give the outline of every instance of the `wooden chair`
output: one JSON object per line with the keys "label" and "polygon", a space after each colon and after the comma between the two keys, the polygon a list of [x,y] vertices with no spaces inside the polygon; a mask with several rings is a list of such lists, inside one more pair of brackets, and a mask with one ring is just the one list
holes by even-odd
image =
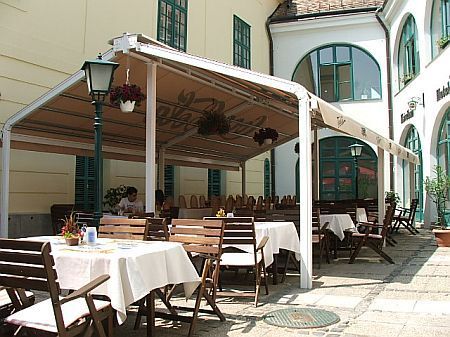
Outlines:
{"label": "wooden chair", "polygon": [[64,337],[79,336],[77,335],[89,336],[94,333],[101,337],[107,337],[102,324],[103,319],[108,321],[108,336],[112,336],[113,322],[113,310],[109,301],[94,300],[90,292],[109,279],[109,275],[103,275],[65,297],[61,297],[60,289],[49,242],[41,242],[6,239],[0,239],[0,270],[1,274],[0,285],[9,288],[21,288],[49,292],[50,298],[46,300],[30,306],[11,315],[4,320],[8,323],[19,327],[23,330],[29,330],[34,335],[39,336],[46,334]]}
{"label": "wooden chair", "polygon": [[191,194],[190,203],[190,208],[199,208],[197,196],[193,194],[192,196]]}
{"label": "wooden chair", "polygon": [[328,222],[322,225],[320,222],[320,209],[314,208],[312,214],[312,226],[313,230],[312,235],[312,244],[318,246],[319,252],[318,267],[320,270],[323,255],[325,252],[326,261],[329,265],[330,261],[330,248],[328,232]]}
{"label": "wooden chair", "polygon": [[252,210],[253,210],[256,202],[255,198],[253,196],[249,196],[247,202],[247,208],[251,209]]}
{"label": "wooden chair", "polygon": [[[352,233],[352,247],[354,246],[353,253],[351,250],[351,254],[349,262],[351,265],[355,260],[363,246],[367,246],[373,250],[389,263],[394,264],[394,262],[391,257],[384,252],[382,250],[386,235],[393,220],[396,205],[393,202],[388,208],[386,212],[384,220],[382,225],[371,223],[361,223],[365,228],[365,232],[363,233],[356,232]],[[372,233],[372,229],[381,229],[380,234],[376,234]]]}
{"label": "wooden chair", "polygon": [[264,208],[266,211],[271,209],[272,207],[272,201],[270,196],[268,197],[264,200]]}
{"label": "wooden chair", "polygon": [[[263,250],[269,238],[267,236],[262,238],[258,245],[256,239],[255,226],[253,217],[237,217],[231,218],[225,217],[220,219],[225,222],[224,231],[223,245],[231,246],[240,249],[240,252],[223,252],[221,256],[221,261],[220,263],[222,267],[243,268],[250,268],[254,270],[255,276],[255,288],[254,292],[221,292],[217,295],[224,296],[254,297],[254,305],[257,306],[261,283],[263,280],[267,296],[269,293],[267,279],[267,274],[266,270]],[[252,246],[252,250],[250,253],[239,248],[248,245]],[[217,217],[204,217],[209,221],[217,220]]]}
{"label": "wooden chair", "polygon": [[186,200],[185,199],[184,195],[179,195],[178,201],[179,205],[179,208],[187,208]]}
{"label": "wooden chair", "polygon": [[146,218],[142,219],[113,218],[101,218],[98,233],[99,238],[125,239],[134,240],[143,240],[147,222]]}
{"label": "wooden chair", "polygon": [[410,208],[397,207],[398,214],[394,216],[395,223],[392,227],[392,231],[398,231],[401,225],[407,229],[411,234],[415,235],[420,232],[415,228],[415,215],[417,208],[418,203],[418,199],[412,199],[410,204]]}
{"label": "wooden chair", "polygon": [[227,199],[225,205],[225,212],[228,213],[233,212],[234,206],[234,200],[233,196],[230,195]]}
{"label": "wooden chair", "polygon": [[35,300],[35,297],[33,293],[20,288],[8,288],[0,287],[0,319],[3,319],[17,311],[21,310],[34,304]]}
{"label": "wooden chair", "polygon": [[200,195],[199,198],[199,207],[201,208],[205,208],[206,206],[206,200],[204,195]]}
{"label": "wooden chair", "polygon": [[[201,276],[201,284],[198,290],[194,308],[170,306],[171,313],[158,312],[154,313],[156,317],[172,320],[176,320],[190,323],[188,336],[192,336],[194,332],[198,315],[199,312],[215,314],[219,317],[220,321],[225,321],[225,318],[216,304],[216,297],[220,266],[220,259],[222,250],[223,234],[224,228],[222,220],[216,218],[212,221],[187,219],[173,219],[169,241],[182,243],[185,249],[192,259],[194,256],[199,257],[203,260]],[[193,311],[192,317],[189,317],[175,314],[177,310]],[[201,299],[205,298],[212,310],[200,309]],[[167,301],[170,301],[171,294],[167,296]],[[144,312],[139,312],[138,315],[144,315]]]}
{"label": "wooden chair", "polygon": [[258,210],[262,210],[263,208],[263,198],[262,196],[258,196],[256,203],[256,205],[255,209]]}
{"label": "wooden chair", "polygon": [[242,208],[243,206],[243,199],[240,195],[236,195],[235,206],[237,208]]}
{"label": "wooden chair", "polygon": [[[168,241],[169,237],[169,232],[167,224],[167,219],[165,218],[143,217],[143,219],[146,219],[146,225],[143,237],[143,240],[148,241]],[[139,217],[134,217],[137,218]]]}
{"label": "wooden chair", "polygon": [[83,226],[84,225],[88,227],[93,226],[94,222],[94,217],[93,213],[79,212],[75,212],[75,219],[76,221],[79,226]]}

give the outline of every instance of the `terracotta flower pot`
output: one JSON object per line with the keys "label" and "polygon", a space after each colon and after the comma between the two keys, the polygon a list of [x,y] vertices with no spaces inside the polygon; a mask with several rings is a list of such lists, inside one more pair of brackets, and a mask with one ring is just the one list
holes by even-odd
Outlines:
{"label": "terracotta flower pot", "polygon": [[433,232],[435,236],[438,247],[450,247],[450,229],[434,229]]}
{"label": "terracotta flower pot", "polygon": [[79,244],[79,237],[77,236],[75,237],[65,238],[66,244],[69,246],[75,246]]}

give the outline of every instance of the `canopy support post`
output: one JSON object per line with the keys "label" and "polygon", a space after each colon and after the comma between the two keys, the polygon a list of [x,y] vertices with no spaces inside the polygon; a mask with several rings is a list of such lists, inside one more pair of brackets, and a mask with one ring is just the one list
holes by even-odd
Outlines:
{"label": "canopy support post", "polygon": [[156,178],[155,171],[156,165],[155,161],[156,153],[156,76],[157,66],[153,63],[147,63],[147,89],[146,112],[146,165],[145,169],[146,173],[145,188],[146,195],[145,199],[146,212],[155,212],[155,182]]}
{"label": "canopy support post", "polygon": [[4,238],[8,238],[9,230],[9,226],[8,222],[9,216],[9,189],[10,167],[10,161],[11,139],[11,129],[5,126],[3,129],[2,138],[2,178],[1,193],[0,216],[0,237]]}
{"label": "canopy support post", "polygon": [[164,188],[165,174],[165,148],[161,148],[159,149],[158,160],[158,189],[163,190],[165,194]]}
{"label": "canopy support post", "polygon": [[305,96],[299,98],[299,117],[298,121],[299,133],[299,181],[301,185],[299,198],[300,206],[300,246],[300,287],[304,289],[312,289],[312,197],[312,178],[311,145],[311,119],[308,98]]}
{"label": "canopy support post", "polygon": [[320,192],[319,167],[320,167],[319,162],[320,158],[319,157],[319,140],[317,128],[315,128],[314,131],[314,135],[313,156],[315,165],[314,168],[314,173],[313,177],[314,181],[313,188],[313,192],[314,200],[319,200],[320,196]]}
{"label": "canopy support post", "polygon": [[246,195],[246,166],[245,162],[243,162],[241,163],[241,167],[242,171],[241,172],[242,176],[241,183],[242,197],[244,198],[245,193]]}
{"label": "canopy support post", "polygon": [[409,185],[410,191],[410,200],[414,199],[416,197],[415,194],[415,187],[416,189],[415,182],[415,165],[413,162],[409,162],[409,172],[410,178],[409,176],[410,187]]}
{"label": "canopy support post", "polygon": [[378,162],[377,172],[378,188],[378,220],[380,224],[383,222],[385,214],[385,181],[384,177],[385,177],[384,171],[385,163],[385,151],[380,147],[377,148]]}

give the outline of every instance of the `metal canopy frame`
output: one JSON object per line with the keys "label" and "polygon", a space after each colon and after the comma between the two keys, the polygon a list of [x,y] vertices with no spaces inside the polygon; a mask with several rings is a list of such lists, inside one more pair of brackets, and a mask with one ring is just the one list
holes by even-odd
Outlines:
{"label": "metal canopy frame", "polygon": [[[177,51],[140,34],[125,34],[112,40],[113,48],[103,55],[103,60],[112,60],[131,67],[131,80],[147,90],[146,106],[123,117],[116,107],[106,104],[104,111],[104,127],[103,154],[105,158],[146,162],[146,206],[150,211],[154,206],[155,175],[154,170],[157,158],[159,167],[165,163],[186,166],[217,168],[228,170],[238,170],[245,167],[245,161],[297,137],[299,141],[300,179],[303,183],[300,192],[300,240],[301,264],[300,287],[312,288],[312,228],[311,217],[312,203],[311,130],[326,127],[366,140],[378,146],[378,156],[384,156],[384,150],[417,164],[419,159],[410,151],[365,127],[347,116],[340,110],[309,93],[297,83],[274,77]],[[8,119],[2,128],[2,177],[0,235],[6,238],[8,233],[8,209],[10,148],[78,155],[93,155],[92,109],[84,81],[84,71],[79,71],[66,80]],[[198,135],[196,131],[196,119],[210,104],[219,106],[226,115],[233,118],[231,133],[223,137]],[[272,145],[260,147],[252,139],[253,133],[261,127],[277,128],[280,140]],[[115,73],[115,85],[125,82],[125,72],[119,68]],[[379,159],[379,179],[383,179],[383,160]],[[379,200],[383,198],[384,189],[379,188]]]}

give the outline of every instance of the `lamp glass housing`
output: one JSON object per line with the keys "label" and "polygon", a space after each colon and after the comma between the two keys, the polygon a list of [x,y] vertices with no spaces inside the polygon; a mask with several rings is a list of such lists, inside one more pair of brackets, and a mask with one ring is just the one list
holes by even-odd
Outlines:
{"label": "lamp glass housing", "polygon": [[85,62],[82,68],[85,72],[87,83],[89,93],[93,100],[104,100],[105,96],[109,93],[113,80],[113,75],[115,70],[120,64],[113,62],[105,61],[101,59],[101,54],[97,59],[93,61],[85,61]]}
{"label": "lamp glass housing", "polygon": [[356,143],[349,146],[351,153],[352,157],[360,157],[362,152],[363,145]]}

